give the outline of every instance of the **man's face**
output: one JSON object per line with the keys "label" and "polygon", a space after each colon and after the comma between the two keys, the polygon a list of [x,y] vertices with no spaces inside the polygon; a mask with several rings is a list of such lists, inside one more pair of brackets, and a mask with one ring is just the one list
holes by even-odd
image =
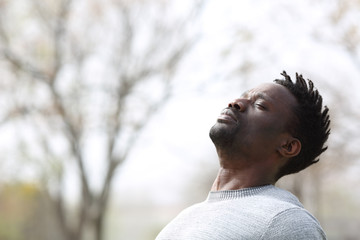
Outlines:
{"label": "man's face", "polygon": [[245,92],[241,97],[231,102],[228,107],[223,110],[217,120],[217,123],[210,129],[210,136],[217,148],[228,148],[235,152],[241,152],[245,154],[267,153],[269,151],[275,151],[281,135],[287,132],[288,123],[293,119],[293,110],[297,103],[295,97],[283,86],[273,83],[267,83]]}

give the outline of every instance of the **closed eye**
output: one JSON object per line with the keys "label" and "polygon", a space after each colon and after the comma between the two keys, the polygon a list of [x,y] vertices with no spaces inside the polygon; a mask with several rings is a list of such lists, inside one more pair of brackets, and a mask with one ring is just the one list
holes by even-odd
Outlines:
{"label": "closed eye", "polygon": [[255,103],[256,107],[262,110],[267,110],[267,109],[263,104],[259,103]]}

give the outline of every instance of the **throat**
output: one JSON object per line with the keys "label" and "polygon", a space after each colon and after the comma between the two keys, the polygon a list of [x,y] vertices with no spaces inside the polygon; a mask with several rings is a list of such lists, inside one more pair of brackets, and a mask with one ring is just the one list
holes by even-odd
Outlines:
{"label": "throat", "polygon": [[260,186],[272,184],[275,184],[275,181],[271,178],[266,176],[267,174],[262,173],[256,169],[255,171],[251,169],[230,169],[220,168],[217,176],[212,186],[211,191],[234,190],[240,189]]}

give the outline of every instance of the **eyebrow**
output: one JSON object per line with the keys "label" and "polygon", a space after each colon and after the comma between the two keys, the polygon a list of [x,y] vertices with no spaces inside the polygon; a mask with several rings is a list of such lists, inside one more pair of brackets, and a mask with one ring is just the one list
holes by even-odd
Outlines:
{"label": "eyebrow", "polygon": [[[254,97],[257,99],[263,99],[263,100],[271,102],[272,100],[267,94],[260,92],[258,92],[254,94]],[[252,90],[248,90],[246,91],[240,96],[244,97],[248,96],[250,91]]]}

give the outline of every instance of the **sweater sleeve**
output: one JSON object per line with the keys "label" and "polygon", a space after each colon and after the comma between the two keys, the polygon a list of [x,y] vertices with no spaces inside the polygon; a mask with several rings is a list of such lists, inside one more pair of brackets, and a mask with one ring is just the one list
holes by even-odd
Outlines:
{"label": "sweater sleeve", "polygon": [[300,208],[292,208],[284,211],[274,216],[268,226],[268,227],[264,235],[259,239],[264,240],[326,240],[326,236],[319,223],[312,215],[305,210]]}

